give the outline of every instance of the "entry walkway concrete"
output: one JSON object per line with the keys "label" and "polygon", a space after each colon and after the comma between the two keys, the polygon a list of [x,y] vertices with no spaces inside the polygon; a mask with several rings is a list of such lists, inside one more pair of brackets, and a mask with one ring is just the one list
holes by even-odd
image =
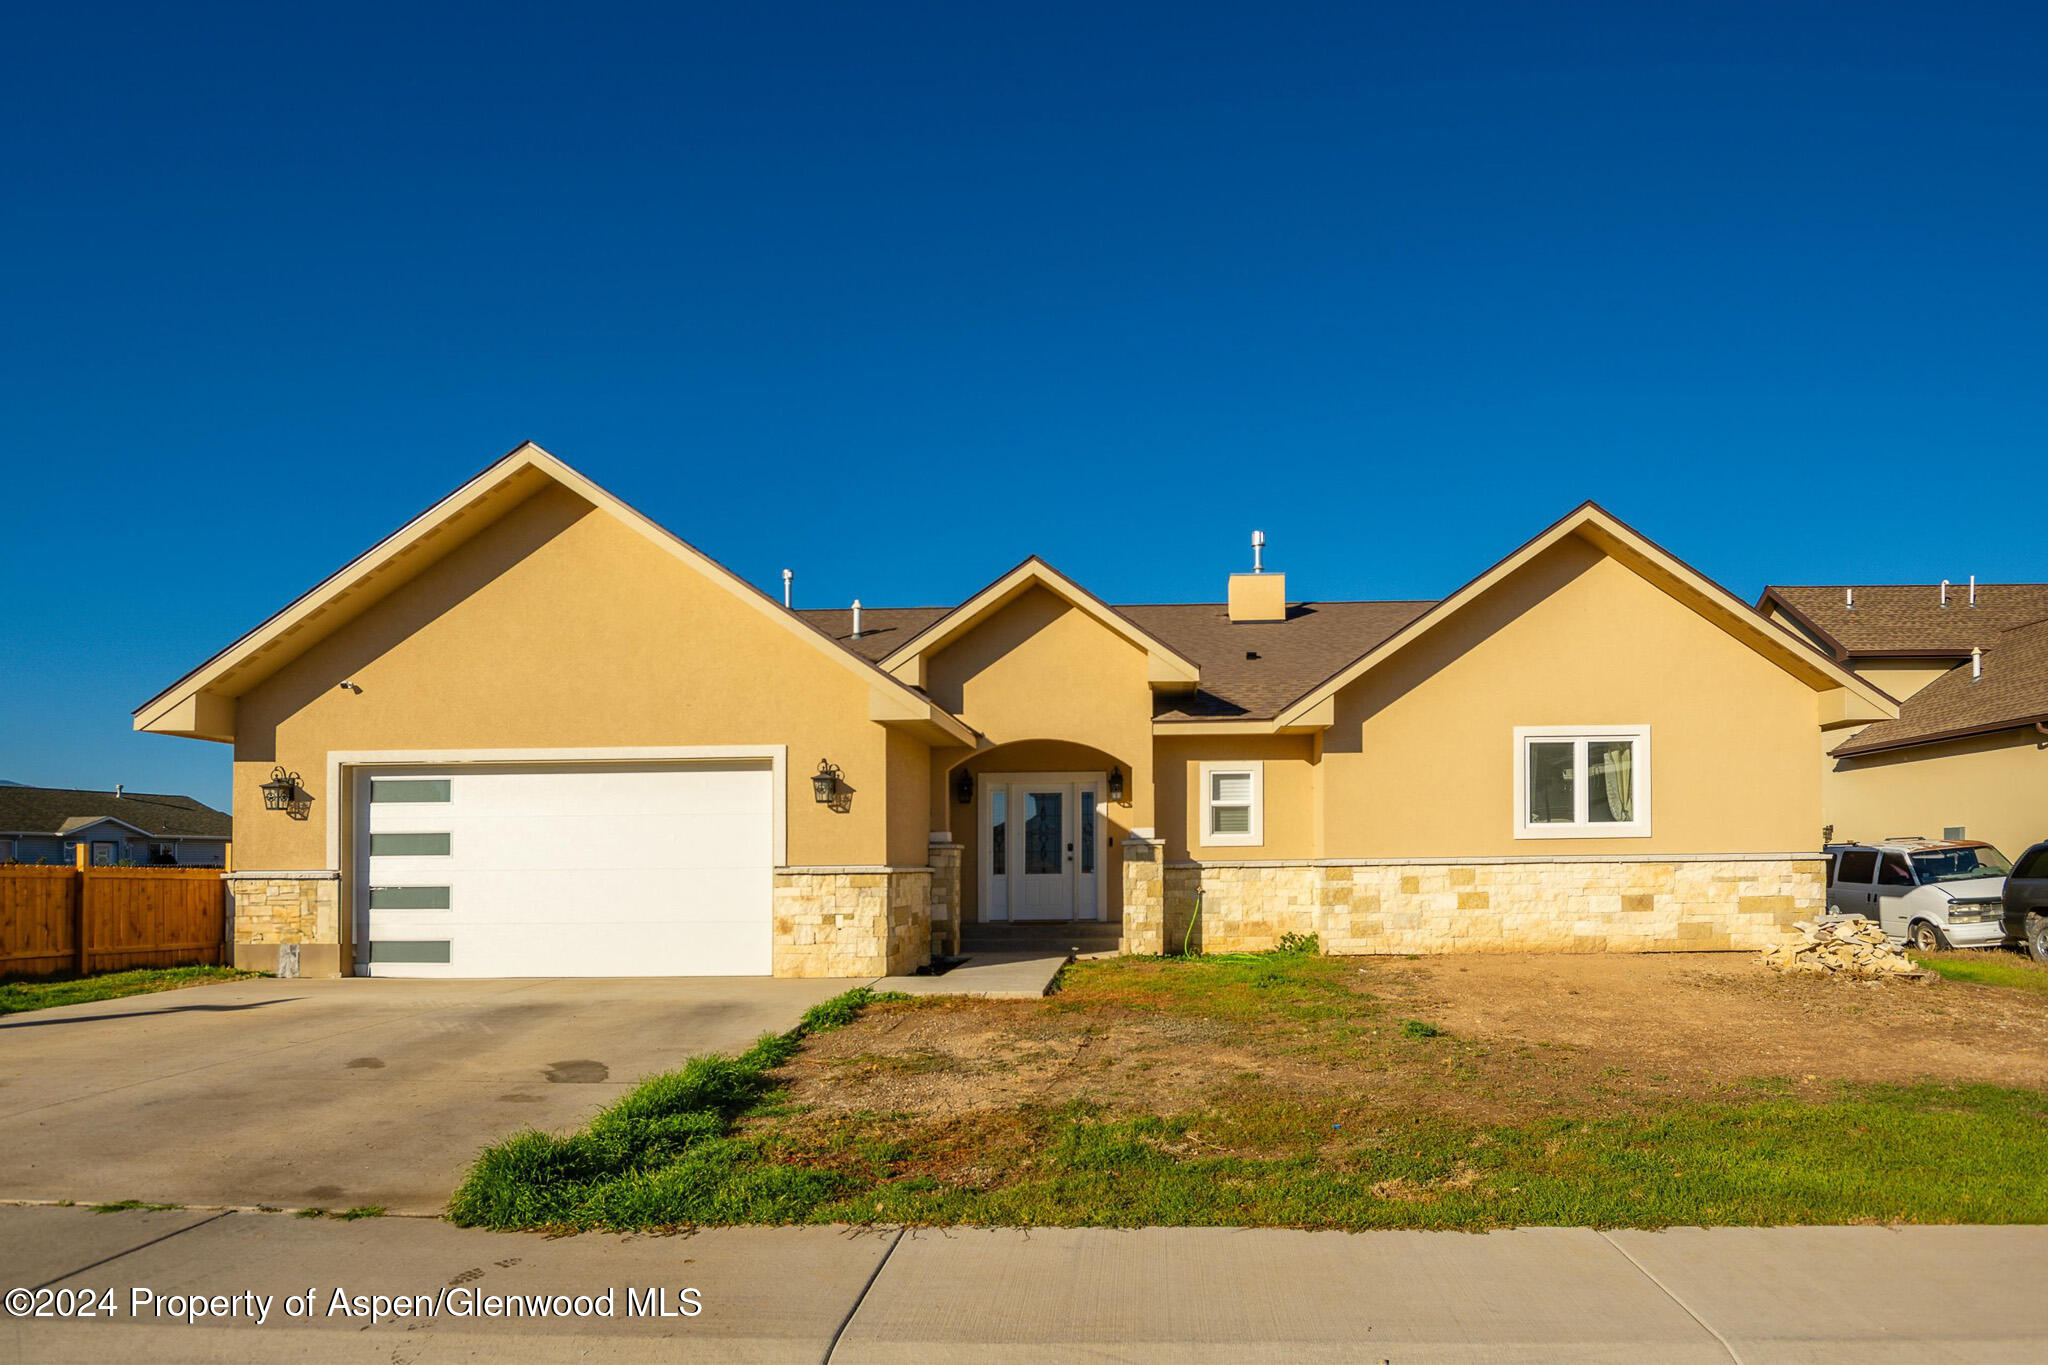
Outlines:
{"label": "entry walkway concrete", "polygon": [[[2048,1269],[2048,1227],[1689,1229],[1657,1233],[1538,1229],[1491,1233],[1311,1233],[1217,1229],[1034,1230],[723,1229],[676,1237],[590,1235],[563,1239],[462,1230],[434,1220],[389,1218],[342,1224],[276,1215],[190,1211],[96,1215],[81,1209],[0,1207],[0,1286],[113,1292],[114,1314],[89,1320],[0,1318],[0,1358],[38,1361],[292,1359],[315,1361],[505,1359],[776,1361],[1659,1361],[2037,1361],[2048,1357],[2048,1328],[2024,1288]],[[524,1296],[602,1296],[610,1290],[610,1316],[461,1316]],[[373,1319],[334,1306],[335,1292],[422,1298]],[[187,1323],[178,1295],[223,1296],[213,1307],[239,1315]],[[634,1312],[650,1289],[671,1317]],[[312,1291],[311,1315],[288,1301]],[[268,1321],[249,1320],[267,1296]]]}
{"label": "entry walkway concrete", "polygon": [[964,963],[940,975],[911,975],[886,977],[874,982],[873,989],[879,992],[895,991],[918,996],[954,995],[994,999],[1036,999],[1048,994],[1061,969],[1071,960],[1065,952],[1026,951],[972,952]]}

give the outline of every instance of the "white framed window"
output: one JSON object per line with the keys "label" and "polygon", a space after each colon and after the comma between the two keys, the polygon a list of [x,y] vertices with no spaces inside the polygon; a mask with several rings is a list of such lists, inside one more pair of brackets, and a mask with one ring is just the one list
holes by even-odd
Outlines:
{"label": "white framed window", "polygon": [[1651,761],[1650,726],[1635,725],[1607,727],[1566,726],[1516,727],[1514,733],[1514,829],[1516,838],[1607,838],[1648,837],[1651,832]]}
{"label": "white framed window", "polygon": [[1201,789],[1199,843],[1208,846],[1246,846],[1263,844],[1263,764],[1258,762],[1203,762],[1199,769]]}

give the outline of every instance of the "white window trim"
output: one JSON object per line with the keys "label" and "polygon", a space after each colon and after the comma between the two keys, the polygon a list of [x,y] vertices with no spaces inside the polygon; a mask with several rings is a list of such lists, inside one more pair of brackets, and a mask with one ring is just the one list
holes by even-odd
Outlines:
{"label": "white window trim", "polygon": [[[1208,847],[1238,847],[1263,845],[1263,763],[1259,761],[1206,761],[1199,764],[1200,799],[1197,845]],[[1213,833],[1212,807],[1213,775],[1220,773],[1245,773],[1250,776],[1251,784],[1247,831],[1243,833]]]}
{"label": "white window trim", "polygon": [[[1513,788],[1512,792],[1514,837],[1518,839],[1568,838],[1587,839],[1651,837],[1652,832],[1651,727],[1647,725],[1615,726],[1517,726],[1514,731]],[[1634,742],[1634,772],[1636,819],[1626,823],[1578,821],[1568,824],[1531,824],[1528,819],[1528,754],[1531,740],[1570,740],[1576,741],[1629,740]],[[1582,780],[1574,780],[1575,806],[1582,812],[1590,798],[1588,785]],[[1584,763],[1575,764],[1574,773],[1583,773]]]}

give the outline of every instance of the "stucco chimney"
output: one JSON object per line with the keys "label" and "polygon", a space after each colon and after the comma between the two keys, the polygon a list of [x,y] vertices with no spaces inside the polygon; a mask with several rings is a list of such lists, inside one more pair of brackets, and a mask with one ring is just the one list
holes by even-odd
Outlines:
{"label": "stucco chimney", "polygon": [[1254,566],[1253,573],[1230,574],[1228,588],[1228,619],[1234,623],[1285,621],[1287,600],[1284,574],[1265,572],[1263,568],[1264,532],[1254,531],[1252,539]]}

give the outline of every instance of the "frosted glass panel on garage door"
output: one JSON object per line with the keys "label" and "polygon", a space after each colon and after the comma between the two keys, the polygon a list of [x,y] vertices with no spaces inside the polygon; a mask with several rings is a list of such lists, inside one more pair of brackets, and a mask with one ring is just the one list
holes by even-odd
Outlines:
{"label": "frosted glass panel on garage door", "polygon": [[[379,799],[377,774],[358,783],[357,959],[372,976],[763,975],[771,970],[772,774],[766,763],[455,769],[385,774],[399,800]],[[421,800],[421,778],[447,781],[446,800]],[[376,836],[445,834],[445,841]]]}

